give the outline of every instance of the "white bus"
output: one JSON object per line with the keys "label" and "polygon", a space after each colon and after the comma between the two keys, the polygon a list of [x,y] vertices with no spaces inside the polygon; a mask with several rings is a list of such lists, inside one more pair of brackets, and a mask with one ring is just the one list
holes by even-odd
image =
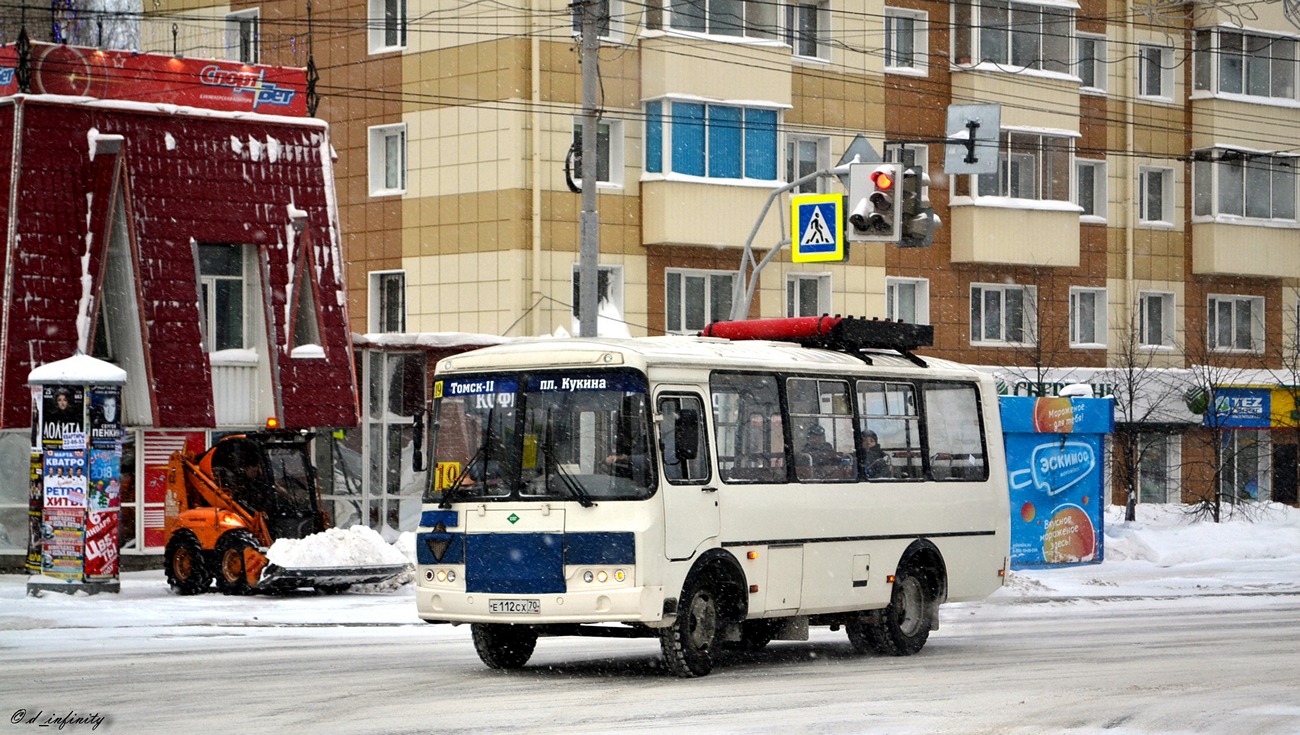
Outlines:
{"label": "white bus", "polygon": [[758,649],[772,640],[807,640],[809,625],[844,626],[853,650],[905,656],[919,651],[938,624],[939,603],[983,599],[1002,585],[1009,566],[1009,502],[998,405],[993,380],[957,364],[915,356],[913,348],[931,343],[932,327],[826,317],[717,323],[705,333],[731,336],[531,340],[478,350],[442,360],[435,377],[430,436],[433,468],[418,531],[417,611],[429,623],[470,623],[476,651],[488,667],[510,669],[526,665],[540,635],[658,636],[669,671],[687,677],[706,675],[726,647]]}

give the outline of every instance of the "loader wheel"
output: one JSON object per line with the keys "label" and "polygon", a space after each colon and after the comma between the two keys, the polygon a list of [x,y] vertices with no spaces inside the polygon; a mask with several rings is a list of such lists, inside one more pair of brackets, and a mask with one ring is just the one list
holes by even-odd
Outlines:
{"label": "loader wheel", "polygon": [[248,582],[245,565],[244,551],[248,548],[257,549],[257,544],[252,535],[245,531],[230,531],[221,537],[216,546],[216,551],[218,566],[216,578],[218,589],[226,595],[247,595],[253,591]]}
{"label": "loader wheel", "polygon": [[188,532],[181,532],[174,535],[166,546],[165,555],[166,578],[173,591],[180,595],[194,595],[204,593],[212,583],[212,575],[205,562],[201,546],[194,535]]}

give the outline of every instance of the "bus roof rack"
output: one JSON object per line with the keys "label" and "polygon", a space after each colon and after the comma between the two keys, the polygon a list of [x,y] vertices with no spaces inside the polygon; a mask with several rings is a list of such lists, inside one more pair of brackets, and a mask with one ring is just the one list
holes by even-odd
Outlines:
{"label": "bus roof rack", "polygon": [[823,315],[819,317],[798,317],[715,322],[709,325],[701,332],[701,336],[740,340],[767,340],[792,342],[803,346],[835,350],[854,355],[869,363],[870,359],[863,351],[869,349],[893,350],[922,367],[926,366],[924,360],[913,353],[914,349],[933,345],[933,326],[864,318]]}

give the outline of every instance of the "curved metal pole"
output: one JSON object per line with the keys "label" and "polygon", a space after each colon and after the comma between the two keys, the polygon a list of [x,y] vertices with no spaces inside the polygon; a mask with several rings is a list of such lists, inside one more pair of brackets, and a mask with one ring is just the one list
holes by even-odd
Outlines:
{"label": "curved metal pole", "polygon": [[[754,264],[752,244],[775,199],[783,194],[822,177],[837,176],[848,173],[848,164],[829,169],[818,170],[772,191],[761,211],[746,241],[738,274],[738,286],[734,291],[732,308],[730,316],[731,320],[742,320],[747,318],[759,273],[790,240],[786,239],[779,241],[759,263]],[[752,264],[752,272],[747,271]]]}

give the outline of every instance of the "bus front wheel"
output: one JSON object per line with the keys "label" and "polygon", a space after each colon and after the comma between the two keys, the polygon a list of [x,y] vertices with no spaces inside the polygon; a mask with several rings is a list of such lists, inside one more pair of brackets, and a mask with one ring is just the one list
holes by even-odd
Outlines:
{"label": "bus front wheel", "polygon": [[471,632],[476,651],[484,664],[493,669],[517,669],[523,667],[533,654],[538,636],[536,630],[530,626],[502,624],[471,624]]}
{"label": "bus front wheel", "polygon": [[706,579],[697,579],[683,591],[682,600],[684,604],[679,607],[677,617],[674,623],[661,631],[661,647],[667,667],[674,675],[685,678],[697,677],[707,675],[713,667],[719,627],[719,609],[717,595],[712,586]]}

